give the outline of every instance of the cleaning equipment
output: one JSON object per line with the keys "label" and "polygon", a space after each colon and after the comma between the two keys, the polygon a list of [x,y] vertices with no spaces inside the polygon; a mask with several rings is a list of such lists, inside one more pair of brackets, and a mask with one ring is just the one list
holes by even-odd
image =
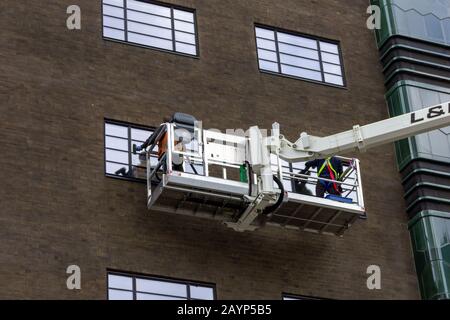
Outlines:
{"label": "cleaning equipment", "polygon": [[[271,134],[265,138],[257,126],[250,127],[247,137],[221,133],[214,130],[205,130],[191,121],[188,126],[193,135],[194,148],[184,151],[176,150],[173,140],[179,125],[174,122],[164,123],[155,132],[146,147],[147,157],[147,204],[149,209],[158,211],[202,217],[218,220],[237,231],[254,230],[262,226],[271,225],[340,236],[362,215],[366,214],[364,203],[359,159],[341,157],[336,155],[356,150],[363,151],[370,148],[450,125],[450,103],[448,102],[407,114],[363,126],[356,125],[350,130],[325,137],[315,137],[303,132],[296,142],[290,142],[280,132],[279,123],[273,123]],[[310,175],[301,172],[297,173],[303,162],[314,159],[326,159],[334,156],[343,163],[344,170],[339,178],[330,170],[330,179],[320,177],[315,171]],[[307,192],[299,193],[289,185],[300,181],[309,192],[321,180],[342,189],[342,196],[315,197]],[[175,156],[183,159],[201,170],[202,174],[195,174],[173,170],[172,160]],[[154,148],[164,134],[168,135],[168,147],[165,156],[154,166]],[[232,174],[227,173],[238,171],[236,180],[232,180]],[[156,177],[158,172],[163,176],[160,182]]]}

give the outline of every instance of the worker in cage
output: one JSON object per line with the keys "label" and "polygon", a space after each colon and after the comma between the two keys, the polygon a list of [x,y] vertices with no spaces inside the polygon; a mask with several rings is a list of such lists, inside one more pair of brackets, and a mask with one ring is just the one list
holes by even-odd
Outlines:
{"label": "worker in cage", "polygon": [[[175,135],[173,143],[174,147],[174,151],[182,152],[186,152],[186,145],[185,136],[184,132],[180,134],[179,132],[184,129],[176,129],[174,131]],[[162,160],[167,153],[168,147],[168,134],[166,131],[161,138],[156,142],[158,148],[157,152],[158,162]],[[172,153],[172,170],[184,172],[184,169],[183,167],[184,159],[183,155]],[[154,139],[157,132],[156,131],[140,146],[134,146],[134,152],[138,152],[143,150],[147,148]],[[173,115],[172,117],[164,117],[164,123],[175,123]],[[167,171],[166,161],[163,165],[163,171]]]}
{"label": "worker in cage", "polygon": [[[167,152],[168,148],[168,136],[167,131],[157,143],[158,149],[158,161],[160,161]],[[184,156],[176,153],[172,153],[172,170],[177,171],[183,172],[184,170],[183,166],[184,160]],[[181,135],[177,136],[177,132],[175,132],[175,137],[173,143],[174,147],[174,151],[182,152],[186,152],[185,144],[183,140],[185,138]],[[166,166],[164,166],[164,171],[166,171]]]}
{"label": "worker in cage", "polygon": [[[343,168],[342,161],[335,157],[331,157],[324,159],[317,159],[306,162],[305,169],[300,173],[304,174],[310,170],[310,168],[318,168],[317,174],[318,180],[316,186],[316,196],[322,198],[324,197],[326,193],[333,195],[341,196],[342,192],[342,188],[340,184],[336,182],[342,177],[343,172]],[[327,179],[328,180],[323,180],[319,178]]]}

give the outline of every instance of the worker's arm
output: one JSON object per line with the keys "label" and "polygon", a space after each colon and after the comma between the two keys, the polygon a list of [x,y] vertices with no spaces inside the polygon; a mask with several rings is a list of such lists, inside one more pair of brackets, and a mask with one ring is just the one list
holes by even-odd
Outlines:
{"label": "worker's arm", "polygon": [[315,160],[311,160],[305,163],[305,167],[304,171],[306,172],[309,171],[310,168],[316,168],[318,165],[318,161],[316,158]]}
{"label": "worker's arm", "polygon": [[158,137],[163,133],[161,132],[167,128],[163,125],[161,125],[157,130],[153,132],[150,136],[142,145],[138,146],[133,144],[133,153],[136,154],[136,152],[139,152],[145,149],[149,146],[153,144]]}

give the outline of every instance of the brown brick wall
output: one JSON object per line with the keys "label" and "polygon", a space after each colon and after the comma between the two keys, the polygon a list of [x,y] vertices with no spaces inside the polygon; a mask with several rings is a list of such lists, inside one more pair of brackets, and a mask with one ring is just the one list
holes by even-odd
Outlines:
{"label": "brown brick wall", "polygon": [[[343,239],[269,228],[250,233],[237,233],[212,221],[146,211],[145,185],[104,177],[103,118],[107,118],[157,126],[164,116],[179,111],[193,114],[209,128],[245,128],[255,124],[268,128],[277,120],[289,138],[293,140],[302,129],[319,136],[351,128],[354,123],[365,124],[388,117],[382,75],[373,33],[365,28],[366,1],[254,0],[174,0],[170,2],[197,9],[200,51],[200,60],[102,40],[100,1],[84,0],[19,1],[3,0],[0,4],[0,166],[2,170],[0,189],[0,298],[73,298],[106,299],[106,268],[216,283],[219,299],[279,299],[282,292],[338,299],[419,298],[411,252],[401,184],[395,163],[393,145],[387,145],[361,154],[368,220],[357,222]],[[253,26],[256,22],[341,41],[348,88],[342,89],[264,74],[258,72]],[[67,291],[65,268],[75,263],[82,268],[82,291]],[[366,268],[373,263],[382,267],[382,291],[369,291],[366,287]],[[66,30],[66,7],[76,3],[82,8],[82,31]]]}

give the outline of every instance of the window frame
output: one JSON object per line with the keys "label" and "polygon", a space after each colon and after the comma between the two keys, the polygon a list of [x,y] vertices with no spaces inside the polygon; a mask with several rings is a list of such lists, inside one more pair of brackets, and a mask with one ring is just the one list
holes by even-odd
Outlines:
{"label": "window frame", "polygon": [[[106,37],[105,38],[103,30],[104,23],[103,0],[101,0],[100,3],[101,18],[102,40],[109,41],[125,45],[130,46],[147,49],[178,55],[195,59],[200,59],[200,50],[198,30],[197,11],[195,8],[184,7],[179,5],[153,0],[134,0],[140,2],[151,4],[164,7],[171,9],[171,22],[172,42],[174,46],[174,50],[170,50],[152,46],[148,46],[132,42],[128,42],[127,40],[122,40]],[[188,53],[179,52],[175,50],[175,35],[173,9],[189,12],[193,14],[194,24],[196,55],[186,54]],[[125,5],[124,10],[124,33],[126,37],[128,31],[127,26],[127,16],[126,14],[127,8]]]}
{"label": "window frame", "polygon": [[[104,160],[103,158],[104,166],[104,173],[106,177],[111,178],[123,180],[136,182],[143,183],[147,183],[146,179],[140,179],[138,178],[121,176],[109,173],[107,173],[106,162],[107,164],[106,155],[106,125],[111,124],[120,126],[127,127],[128,133],[127,141],[129,145],[132,141],[130,134],[130,130],[133,129],[149,130],[153,131],[157,129],[156,127],[137,124],[123,121],[110,119],[108,118],[104,118],[103,125],[103,140]],[[130,149],[128,155],[129,159],[128,168],[132,167],[132,162],[130,162],[130,157],[132,156]]]}
{"label": "window frame", "polygon": [[[257,62],[257,66],[260,73],[266,74],[313,83],[346,90],[348,89],[348,85],[347,80],[344,63],[344,59],[340,41],[322,37],[294,31],[259,23],[255,23],[253,27]],[[325,73],[323,69],[322,52],[320,48],[320,41],[326,42],[332,44],[337,45],[341,71],[342,71],[343,86],[323,81],[319,81],[311,79],[289,75],[281,72],[281,65],[278,36],[277,38],[277,32],[279,32],[295,36],[303,37],[317,42],[317,51],[319,56],[319,60],[317,60],[320,64],[320,71],[315,71],[320,73],[323,80]],[[277,62],[279,72],[277,72],[266,70],[260,68],[257,39],[256,28],[260,28],[273,31],[276,39],[274,40],[276,48]]]}
{"label": "window frame", "polygon": [[[128,292],[132,292],[133,296],[133,300],[137,300],[136,297],[137,293],[150,294],[158,295],[164,297],[169,297],[180,298],[180,297],[162,294],[154,293],[150,293],[140,292],[136,291],[136,279],[151,280],[159,281],[164,282],[175,284],[179,284],[186,285],[187,289],[187,299],[184,301],[209,301],[190,297],[190,286],[200,286],[213,289],[213,300],[217,300],[216,284],[206,282],[191,280],[185,280],[163,276],[149,275],[141,273],[120,271],[115,270],[111,269],[106,269],[106,297],[109,302],[109,289]],[[132,278],[132,290],[117,289],[109,287],[108,277],[110,275],[120,276]]]}
{"label": "window frame", "polygon": [[[283,292],[281,296],[283,302],[284,301],[292,301],[311,300],[330,300],[330,299],[318,297],[302,295],[300,295],[285,293]],[[293,300],[285,300],[285,298],[289,298]]]}

